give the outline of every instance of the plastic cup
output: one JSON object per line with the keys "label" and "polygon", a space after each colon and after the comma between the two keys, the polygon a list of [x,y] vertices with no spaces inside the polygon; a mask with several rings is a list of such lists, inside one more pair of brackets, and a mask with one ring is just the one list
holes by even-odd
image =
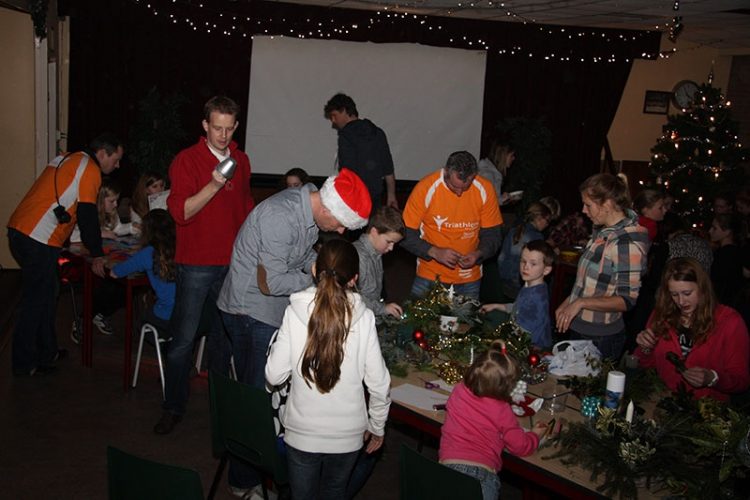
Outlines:
{"label": "plastic cup", "polygon": [[544,389],[542,394],[544,401],[543,409],[548,410],[552,415],[564,412],[566,408],[566,405],[569,392],[568,388],[562,385],[557,385],[551,388]]}

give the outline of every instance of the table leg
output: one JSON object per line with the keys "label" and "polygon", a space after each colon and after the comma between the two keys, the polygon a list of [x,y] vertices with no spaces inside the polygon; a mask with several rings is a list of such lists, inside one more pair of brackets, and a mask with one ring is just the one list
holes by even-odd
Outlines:
{"label": "table leg", "polygon": [[92,323],[92,312],[93,280],[93,272],[90,265],[87,263],[82,267],[84,268],[83,285],[83,300],[82,323],[82,365],[86,367],[91,367],[93,362],[92,349],[93,340]]}

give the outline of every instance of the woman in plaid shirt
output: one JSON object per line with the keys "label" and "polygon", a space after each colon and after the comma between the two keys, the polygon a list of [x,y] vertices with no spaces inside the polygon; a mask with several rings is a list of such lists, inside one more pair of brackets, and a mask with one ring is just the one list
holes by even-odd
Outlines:
{"label": "woman in plaid shirt", "polygon": [[641,286],[641,277],[646,268],[646,259],[649,246],[648,231],[637,223],[637,215],[629,208],[631,204],[627,185],[623,179],[609,174],[598,174],[588,178],[580,187],[584,214],[592,220],[594,231],[578,263],[576,281],[570,296],[556,309],[555,318],[558,331],[564,332],[570,329],[570,338],[592,340],[605,358],[618,360],[625,342],[625,326],[621,314],[634,306]]}

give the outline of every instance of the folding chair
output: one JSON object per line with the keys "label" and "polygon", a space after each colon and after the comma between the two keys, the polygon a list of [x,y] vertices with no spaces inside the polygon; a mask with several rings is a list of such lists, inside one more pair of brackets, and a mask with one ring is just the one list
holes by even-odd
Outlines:
{"label": "folding chair", "polygon": [[109,445],[107,449],[109,500],[203,500],[203,489],[199,474],[195,470],[160,463],[137,457]]}
{"label": "folding chair", "polygon": [[264,498],[269,499],[265,479],[270,477],[277,485],[287,483],[287,471],[285,458],[279,453],[270,396],[265,390],[246,385],[211,371],[209,375],[209,387],[213,452],[220,460],[207,498],[213,499],[228,459],[230,455],[251,464],[261,473]]}
{"label": "folding chair", "polygon": [[399,468],[400,472],[400,499],[405,500],[451,500],[459,498],[463,500],[482,500],[483,496],[479,480],[449,468],[422,455],[416,451],[402,444],[400,452]]}

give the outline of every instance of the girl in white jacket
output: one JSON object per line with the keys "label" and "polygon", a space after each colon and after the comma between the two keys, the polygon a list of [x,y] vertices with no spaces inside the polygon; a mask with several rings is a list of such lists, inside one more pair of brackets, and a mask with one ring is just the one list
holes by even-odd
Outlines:
{"label": "girl in white jacket", "polygon": [[[292,295],[268,358],[265,372],[268,383],[275,387],[291,377],[290,393],[281,420],[284,425],[291,493],[294,499],[344,498],[348,479],[363,443],[367,452],[372,453],[381,447],[390,403],[390,377],[381,354],[373,314],[352,289],[358,277],[358,254],[350,242],[334,239],[322,246],[312,272],[318,285]],[[363,380],[369,391],[369,409],[365,399]]]}

